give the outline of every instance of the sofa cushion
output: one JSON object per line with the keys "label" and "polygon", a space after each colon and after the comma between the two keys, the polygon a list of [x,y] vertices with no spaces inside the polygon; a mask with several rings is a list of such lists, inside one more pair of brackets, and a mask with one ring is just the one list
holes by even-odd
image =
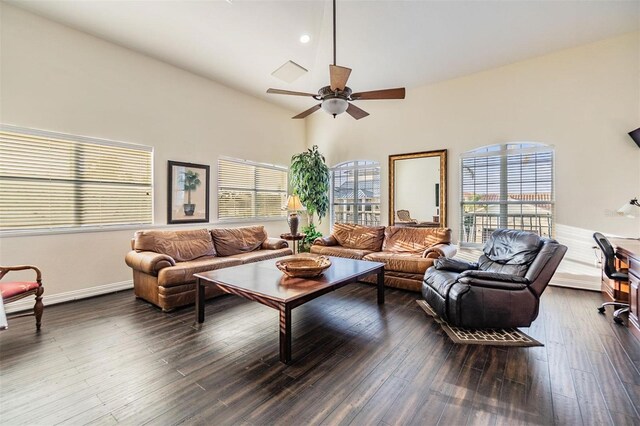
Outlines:
{"label": "sofa cushion", "polygon": [[423,275],[428,268],[433,265],[434,259],[432,258],[425,258],[418,255],[406,253],[375,252],[365,256],[364,260],[384,263],[385,271],[394,271],[412,274],[419,274]]}
{"label": "sofa cushion", "polygon": [[183,284],[195,281],[193,274],[203,272],[209,271],[242,264],[242,260],[230,258],[210,257],[206,257],[191,261],[179,263],[171,267],[161,269],[158,275],[158,285],[166,287]]}
{"label": "sofa cushion", "polygon": [[355,224],[334,223],[332,234],[340,245],[347,248],[365,250],[380,251],[382,246],[385,226],[366,226]]}
{"label": "sofa cushion", "polygon": [[364,250],[347,248],[340,246],[328,246],[312,245],[310,251],[314,254],[318,254],[328,256],[333,256],[354,259],[360,260],[369,253],[373,253],[373,250]]}
{"label": "sofa cushion", "polygon": [[426,249],[438,244],[447,244],[451,242],[451,230],[448,228],[417,228],[389,226],[384,230],[384,242],[382,248],[383,251],[398,253],[405,253],[422,254]]}
{"label": "sofa cushion", "polygon": [[167,255],[174,259],[177,262],[190,261],[205,256],[216,256],[216,251],[210,233],[205,229],[197,230],[153,230],[137,231],[135,234],[134,249],[137,251],[149,251]]}
{"label": "sofa cushion", "polygon": [[222,229],[212,229],[211,231],[216,251],[218,256],[229,256],[237,254],[250,252],[259,249],[263,242],[267,240],[267,235],[263,226],[251,226],[247,227]]}
{"label": "sofa cushion", "polygon": [[288,248],[280,248],[282,249],[263,250],[259,250],[251,252],[237,254],[227,257],[230,259],[237,259],[241,260],[243,264],[255,262],[265,260],[278,258],[283,256],[287,256],[292,254],[292,250]]}

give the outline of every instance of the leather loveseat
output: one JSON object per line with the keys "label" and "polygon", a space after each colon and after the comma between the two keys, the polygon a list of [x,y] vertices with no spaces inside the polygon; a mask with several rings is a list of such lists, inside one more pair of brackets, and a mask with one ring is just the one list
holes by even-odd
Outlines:
{"label": "leather loveseat", "polygon": [[[433,264],[434,260],[440,257],[453,257],[456,252],[456,246],[451,244],[451,230],[447,228],[419,228],[388,226],[367,226],[352,224],[335,223],[331,236],[316,239],[311,247],[311,253],[381,262],[385,264],[385,285],[392,287],[420,292],[425,271]],[[375,282],[375,277],[364,280]]]}
{"label": "leather loveseat", "polygon": [[[278,238],[269,238],[261,225],[233,229],[159,230],[137,231],[132,241],[132,250],[126,256],[125,261],[133,270],[133,278],[135,295],[167,311],[195,302],[195,279],[192,274],[274,258],[292,254],[287,242]],[[214,297],[223,293],[213,286],[207,286],[204,293],[207,298]]]}
{"label": "leather loveseat", "polygon": [[552,239],[540,237],[534,233],[514,230],[501,229],[494,232],[485,245],[477,264],[454,259],[439,259],[425,274],[422,292],[425,299],[435,312],[451,325],[469,328],[497,328],[528,327],[538,315],[540,297],[556,270],[566,251],[567,247]]}

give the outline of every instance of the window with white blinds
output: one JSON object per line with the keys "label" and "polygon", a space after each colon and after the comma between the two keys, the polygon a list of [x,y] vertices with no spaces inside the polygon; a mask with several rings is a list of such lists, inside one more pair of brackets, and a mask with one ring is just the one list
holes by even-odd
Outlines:
{"label": "window with white blinds", "polygon": [[380,225],[380,170],[379,163],[372,161],[350,161],[338,165],[331,169],[332,192],[331,197],[331,213],[332,223],[350,223],[374,226]]}
{"label": "window with white blinds", "polygon": [[288,184],[288,170],[284,167],[251,162],[237,159],[221,158],[218,162],[218,220],[260,219],[286,216],[287,212],[282,208],[286,204]]}
{"label": "window with white blinds", "polygon": [[529,142],[496,145],[480,148],[461,155],[461,243],[483,244],[495,229],[504,228],[532,231],[542,236],[554,236],[554,154],[553,147]]}
{"label": "window with white blinds", "polygon": [[3,125],[0,129],[0,231],[9,231],[43,229],[54,229],[96,226],[142,224],[152,224],[152,147],[141,146]]}

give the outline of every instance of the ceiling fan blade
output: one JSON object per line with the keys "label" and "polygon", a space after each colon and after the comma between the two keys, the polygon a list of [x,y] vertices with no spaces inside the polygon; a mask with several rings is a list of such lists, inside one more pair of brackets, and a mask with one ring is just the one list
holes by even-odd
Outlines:
{"label": "ceiling fan blade", "polygon": [[330,86],[332,91],[339,90],[343,90],[346,86],[349,76],[352,70],[349,68],[334,65],[330,65]]}
{"label": "ceiling fan blade", "polygon": [[294,119],[301,119],[305,118],[314,112],[321,108],[321,104],[318,104],[291,118]]}
{"label": "ceiling fan blade", "polygon": [[313,97],[318,95],[315,94],[308,93],[302,92],[290,91],[286,90],[269,88],[266,93],[273,94],[291,95],[298,96],[309,96]]}
{"label": "ceiling fan blade", "polygon": [[369,115],[370,114],[361,109],[350,103],[347,108],[346,112],[350,115],[355,119],[358,120],[365,117]]}
{"label": "ceiling fan blade", "polygon": [[405,88],[395,88],[393,89],[386,89],[355,93],[351,95],[351,100],[372,100],[395,99],[405,99]]}

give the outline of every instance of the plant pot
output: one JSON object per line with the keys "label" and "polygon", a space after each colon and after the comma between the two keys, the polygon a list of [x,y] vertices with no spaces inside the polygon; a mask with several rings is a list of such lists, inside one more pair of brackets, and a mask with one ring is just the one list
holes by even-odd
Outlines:
{"label": "plant pot", "polygon": [[184,212],[186,216],[193,216],[193,215],[195,211],[195,204],[183,204],[183,206]]}

